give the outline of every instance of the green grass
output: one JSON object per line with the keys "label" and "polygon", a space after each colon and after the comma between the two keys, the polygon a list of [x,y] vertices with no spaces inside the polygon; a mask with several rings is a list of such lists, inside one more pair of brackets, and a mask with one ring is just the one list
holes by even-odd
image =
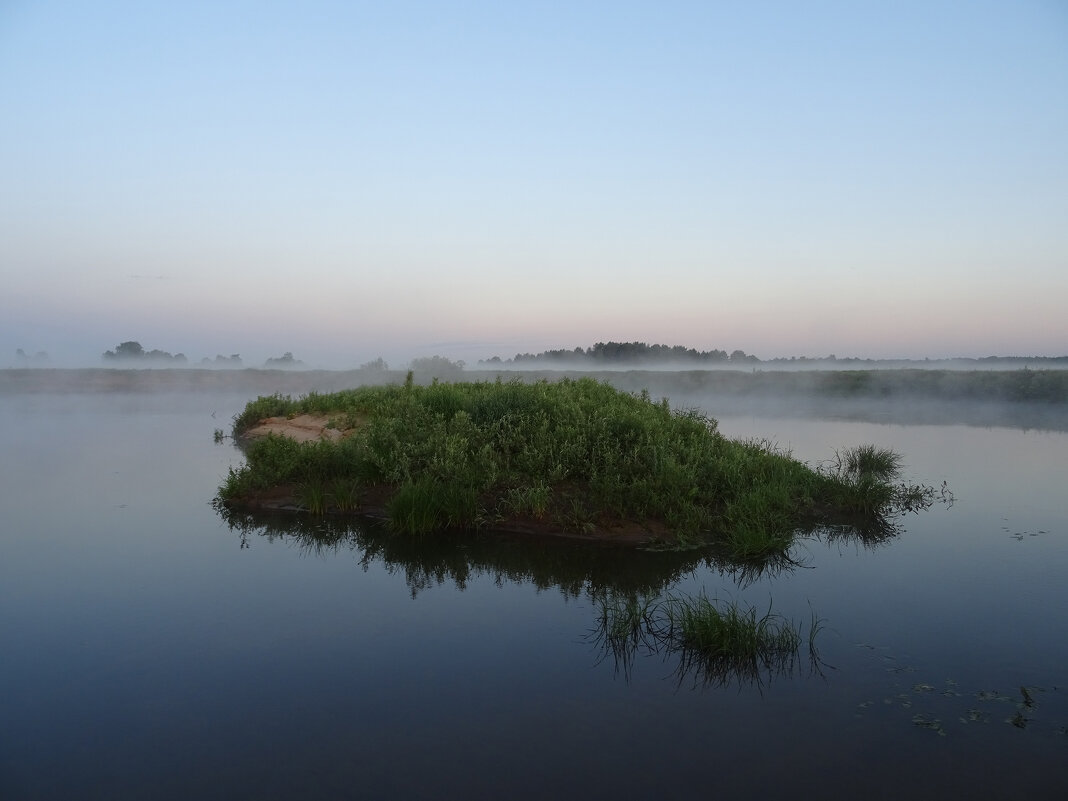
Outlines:
{"label": "green grass", "polygon": [[302,508],[314,515],[322,515],[327,511],[328,497],[325,488],[321,482],[316,479],[307,483],[300,485],[298,489],[298,500]]}
{"label": "green grass", "polygon": [[801,646],[807,641],[810,658],[818,670],[819,660],[816,641],[823,622],[813,613],[806,639],[801,625],[768,611],[760,614],[755,607],[712,599],[703,594],[693,597],[669,596],[663,599],[606,593],[594,598],[598,613],[591,639],[600,647],[604,658],[611,656],[618,670],[629,674],[637,655],[654,653],[678,658],[677,675],[680,680],[690,677],[702,684],[724,685],[734,682],[762,682],[765,677],[792,672],[798,666]]}
{"label": "green grass", "polygon": [[363,490],[361,483],[354,478],[341,476],[333,479],[330,485],[329,494],[333,508],[340,512],[350,512],[359,510],[362,504]]}
{"label": "green grass", "polygon": [[407,482],[400,486],[388,504],[390,523],[396,531],[412,534],[426,534],[441,528],[469,528],[474,526],[479,513],[479,509],[475,491],[458,483],[443,481],[432,478],[423,478]]}
{"label": "green grass", "polygon": [[552,495],[552,489],[544,482],[536,482],[530,486],[522,487],[512,487],[506,491],[498,505],[498,512],[502,517],[528,515],[540,520],[545,518],[548,512]]}
{"label": "green grass", "polygon": [[887,449],[881,449],[871,445],[866,445],[843,450],[835,453],[836,472],[855,482],[870,480],[877,482],[889,482],[900,473],[902,462],[901,455]]}
{"label": "green grass", "polygon": [[743,607],[735,603],[717,603],[703,595],[692,598],[670,598],[667,603],[666,615],[669,622],[669,636],[684,651],[705,662],[716,672],[750,673],[762,668],[778,666],[796,654],[803,640],[799,627],[772,613],[770,609],[759,615],[754,607]]}
{"label": "green grass", "polygon": [[275,395],[255,399],[234,421],[235,438],[265,417],[325,414],[339,427],[352,429],[340,442],[297,443],[274,435],[247,444],[245,464],[230,473],[219,490],[219,500],[233,506],[253,506],[263,492],[280,487],[302,488],[302,505],[310,511],[352,511],[365,490],[375,488],[386,500],[391,523],[398,532],[420,533],[525,518],[586,535],[625,523],[661,533],[673,545],[721,544],[738,559],[760,559],[787,549],[798,531],[855,517],[878,518],[892,512],[901,491],[891,483],[901,465],[897,455],[871,448],[839,452],[836,467],[816,471],[765,443],[732,441],[718,434],[716,421],[697,410],[672,410],[665,399],[656,403],[645,392],[634,396],[589,379],[553,382],[433,383],[365,387],[296,399]]}

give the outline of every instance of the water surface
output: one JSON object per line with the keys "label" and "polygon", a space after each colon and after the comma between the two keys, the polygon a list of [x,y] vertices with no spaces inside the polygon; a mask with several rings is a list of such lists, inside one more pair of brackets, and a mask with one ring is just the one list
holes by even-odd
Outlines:
{"label": "water surface", "polygon": [[[419,550],[366,527],[271,521],[257,529],[232,529],[209,504],[217,485],[240,453],[211,439],[244,404],[244,394],[0,396],[0,483],[5,515],[0,540],[0,799],[64,798],[639,797],[693,793],[775,798],[820,791],[842,797],[1057,797],[1065,785],[1068,750],[1067,517],[1068,434],[1015,428],[893,424],[732,416],[719,419],[728,435],[769,437],[809,462],[829,458],[834,448],[873,441],[904,453],[909,479],[950,487],[956,501],[904,519],[900,535],[874,548],[847,537],[808,538],[791,554],[800,566],[753,579],[698,555],[626,553],[573,544],[451,538]],[[805,625],[815,613],[823,622],[816,665],[803,656],[790,673],[709,686],[679,672],[672,654],[640,654],[623,666],[596,641],[597,601],[607,593],[700,594],[768,607]]]}

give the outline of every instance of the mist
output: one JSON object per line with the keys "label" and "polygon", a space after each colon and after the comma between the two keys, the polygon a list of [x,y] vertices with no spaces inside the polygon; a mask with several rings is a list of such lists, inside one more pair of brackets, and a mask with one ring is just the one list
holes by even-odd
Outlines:
{"label": "mist", "polygon": [[326,370],[303,366],[229,368],[191,364],[177,367],[150,361],[133,365],[71,369],[7,369],[0,371],[0,394],[26,396],[87,394],[205,396],[226,397],[235,409],[257,396],[278,393],[297,396],[312,392],[325,393],[366,385],[404,383],[410,367],[415,383],[428,384],[437,381],[549,381],[590,377],[636,395],[644,392],[654,399],[666,398],[674,409],[699,408],[714,417],[718,415],[861,421],[891,424],[956,424],[1068,431],[1068,370],[1033,369],[1027,366],[1009,370],[950,368],[841,370],[812,369],[706,369],[670,370],[661,365],[654,369],[573,370],[561,369],[528,370],[471,368],[441,357],[424,357],[395,368],[376,360],[354,370]]}
{"label": "mist", "polygon": [[[348,342],[326,342],[303,335],[263,337],[161,336],[130,338],[79,337],[74,340],[56,337],[22,338],[9,333],[0,352],[0,368],[51,368],[68,369],[106,367],[117,368],[232,369],[236,368],[352,371],[380,361],[395,369],[407,369],[415,360],[439,357],[472,370],[515,372],[534,370],[621,372],[636,370],[651,372],[726,371],[931,370],[995,371],[1025,369],[1068,369],[1068,356],[1054,353],[1016,355],[1009,353],[979,356],[943,355],[917,357],[873,358],[862,354],[840,357],[830,354],[760,356],[737,349],[717,360],[642,358],[597,359],[562,356],[560,349],[535,352],[524,342],[434,341],[420,342],[359,340]],[[135,342],[144,350],[136,360],[107,358],[122,342]]]}

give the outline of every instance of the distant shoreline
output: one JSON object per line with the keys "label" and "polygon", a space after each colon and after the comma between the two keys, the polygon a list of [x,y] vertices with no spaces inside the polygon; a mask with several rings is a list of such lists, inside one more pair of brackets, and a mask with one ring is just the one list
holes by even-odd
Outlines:
{"label": "distant shoreline", "polygon": [[[547,380],[590,376],[630,391],[673,390],[667,396],[704,391],[716,394],[752,396],[793,394],[863,398],[920,397],[933,399],[1026,402],[1068,403],[1068,365],[1062,368],[992,370],[988,369],[966,370],[928,368],[767,369],[763,367],[662,369],[485,369],[414,371],[416,383],[444,381]],[[249,368],[229,369],[186,367],[90,368],[0,367],[0,393],[23,392],[116,392],[229,390],[292,393],[335,390],[364,384],[403,383],[408,370],[337,370]]]}
{"label": "distant shoreline", "polygon": [[[624,391],[668,398],[674,407],[701,407],[714,416],[743,416],[833,419],[886,424],[956,424],[1068,431],[1068,370],[822,370],[800,371],[748,370],[625,371],[501,370],[461,370],[442,375],[415,372],[415,383],[430,383],[436,378],[445,381],[534,381],[589,376]],[[244,400],[263,395],[297,395],[332,392],[367,384],[403,383],[407,370],[302,370],[169,368],[121,369],[100,367],[79,369],[33,368],[0,368],[0,398],[52,394],[99,396],[109,394],[148,395],[228,394]]]}

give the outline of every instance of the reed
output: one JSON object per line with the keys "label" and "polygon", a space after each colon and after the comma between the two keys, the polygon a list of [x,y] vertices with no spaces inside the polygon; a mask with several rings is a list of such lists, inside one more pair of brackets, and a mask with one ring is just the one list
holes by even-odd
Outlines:
{"label": "reed", "polygon": [[854,481],[870,480],[876,482],[889,482],[899,475],[902,465],[902,457],[896,452],[871,445],[863,445],[837,451],[835,455],[838,471],[844,476]]}
{"label": "reed", "polygon": [[362,501],[363,490],[360,482],[350,477],[337,477],[330,482],[329,495],[333,502],[333,506],[340,512],[351,512],[360,509]]}
{"label": "reed", "polygon": [[312,515],[322,515],[326,513],[328,507],[327,500],[328,495],[324,486],[321,482],[314,480],[303,484],[298,487],[297,495],[300,506]]}
{"label": "reed", "polygon": [[[612,657],[618,670],[629,675],[637,656],[655,654],[678,659],[676,674],[680,680],[688,676],[703,684],[761,683],[771,676],[792,673],[799,665],[800,648],[806,640],[801,625],[773,613],[771,608],[761,614],[752,606],[712,599],[702,593],[694,597],[672,596],[660,599],[631,595],[618,597],[607,593],[594,598],[598,613],[591,639],[602,649],[603,658]],[[807,638],[810,659],[817,673],[820,665],[816,642],[823,623],[813,612]]]}
{"label": "reed", "polygon": [[469,528],[475,525],[479,510],[476,496],[473,490],[458,483],[440,481],[430,478],[423,478],[405,483],[399,488],[390,501],[388,507],[391,526],[398,532],[420,535],[447,528]]}

